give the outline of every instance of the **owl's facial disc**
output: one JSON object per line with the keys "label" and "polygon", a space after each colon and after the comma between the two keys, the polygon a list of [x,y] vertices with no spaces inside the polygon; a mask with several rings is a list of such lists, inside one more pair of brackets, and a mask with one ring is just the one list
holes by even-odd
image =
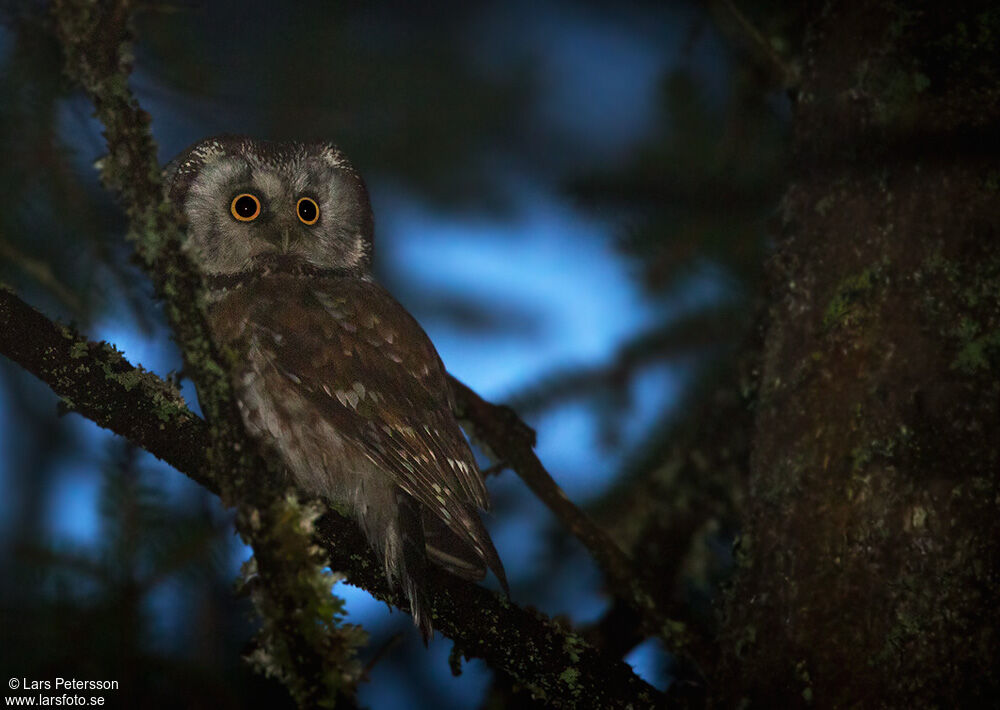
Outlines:
{"label": "owl's facial disc", "polygon": [[182,202],[188,218],[188,249],[205,274],[216,276],[278,272],[301,273],[331,270],[368,274],[372,239],[371,210],[364,184],[345,160],[326,145],[266,143],[246,140],[234,146],[219,144],[219,152],[207,153]]}

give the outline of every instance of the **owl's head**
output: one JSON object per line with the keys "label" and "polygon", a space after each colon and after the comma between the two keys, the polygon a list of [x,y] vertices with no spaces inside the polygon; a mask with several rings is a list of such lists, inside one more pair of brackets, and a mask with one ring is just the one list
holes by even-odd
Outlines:
{"label": "owl's head", "polygon": [[271,271],[336,270],[361,275],[369,273],[373,235],[373,218],[367,191],[361,178],[333,144],[260,141],[241,136],[219,136],[203,140],[186,150],[166,167],[164,173],[168,195],[188,219],[186,250],[207,276],[230,276],[264,270]]}

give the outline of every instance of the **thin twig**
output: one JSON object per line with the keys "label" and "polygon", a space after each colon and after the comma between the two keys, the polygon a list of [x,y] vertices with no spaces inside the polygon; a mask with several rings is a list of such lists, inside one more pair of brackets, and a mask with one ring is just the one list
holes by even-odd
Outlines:
{"label": "thin twig", "polygon": [[47,290],[60,302],[67,308],[74,317],[82,319],[86,316],[86,310],[77,295],[65,286],[53,273],[50,265],[46,262],[27,255],[0,235],[0,258],[9,261]]}
{"label": "thin twig", "polygon": [[604,573],[609,587],[613,594],[634,609],[643,621],[645,634],[661,637],[675,654],[689,654],[691,644],[682,624],[670,619],[661,609],[642,572],[608,534],[583,511],[573,503],[544,467],[533,450],[535,435],[510,408],[489,403],[456,378],[448,376],[456,399],[457,414],[466,424],[472,438],[484,447],[492,457],[506,462],[567,529],[585,546]]}
{"label": "thin twig", "polygon": [[790,63],[778,53],[760,31],[735,4],[732,0],[714,0],[719,4],[730,14],[746,37],[750,46],[756,48],[759,54],[771,65],[784,88],[794,88],[800,80],[798,68],[794,63]]}

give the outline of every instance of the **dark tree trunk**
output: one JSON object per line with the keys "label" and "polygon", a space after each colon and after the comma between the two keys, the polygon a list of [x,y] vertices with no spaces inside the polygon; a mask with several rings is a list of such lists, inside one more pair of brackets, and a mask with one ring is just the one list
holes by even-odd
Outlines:
{"label": "dark tree trunk", "polygon": [[988,3],[862,3],[843,0],[817,9],[807,33],[795,110],[796,176],[782,203],[782,231],[770,269],[771,309],[765,336],[746,528],[736,583],[727,598],[720,674],[711,684],[717,703],[729,707],[747,699],[753,705],[994,707],[1000,690],[1000,578],[998,574],[1000,542],[1000,159],[1000,12]]}

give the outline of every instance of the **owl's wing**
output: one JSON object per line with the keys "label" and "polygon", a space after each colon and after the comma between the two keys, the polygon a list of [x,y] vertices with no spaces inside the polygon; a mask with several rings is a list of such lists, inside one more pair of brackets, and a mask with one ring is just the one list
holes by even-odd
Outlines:
{"label": "owl's wing", "polygon": [[360,449],[380,469],[392,475],[399,486],[438,518],[457,538],[473,548],[507,588],[502,565],[476,509],[488,509],[489,501],[481,474],[450,408],[451,395],[442,363],[428,337],[412,316],[377,284],[356,279],[314,279],[307,290],[296,289],[261,306],[255,318],[258,327],[265,330],[257,340],[266,341],[275,367],[307,392],[319,415],[329,419],[339,433]]}

